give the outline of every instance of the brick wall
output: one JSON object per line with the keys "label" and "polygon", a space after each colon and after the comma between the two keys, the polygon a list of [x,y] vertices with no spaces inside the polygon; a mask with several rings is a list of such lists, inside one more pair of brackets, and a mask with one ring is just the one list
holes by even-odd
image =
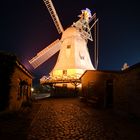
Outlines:
{"label": "brick wall", "polygon": [[82,77],[81,79],[82,83],[82,96],[86,96],[85,97],[89,98],[93,96],[98,97],[100,101],[102,106],[105,106],[106,102],[106,84],[108,80],[112,80],[113,83],[116,76],[118,74],[114,72],[110,73],[112,72],[96,71],[87,71]]}
{"label": "brick wall", "polygon": [[[140,64],[133,66],[123,71],[89,71],[85,72],[83,76],[81,77],[82,87],[82,91],[81,95],[87,98],[91,98],[94,96],[99,98],[102,106],[106,107],[106,106],[108,102],[108,92],[112,92],[112,96],[113,96],[112,101],[114,110],[122,112],[126,114],[132,114],[140,117],[140,109],[139,111],[140,105]],[[110,83],[111,80],[112,83]],[[112,91],[111,90],[112,87]]]}
{"label": "brick wall", "polygon": [[140,104],[140,67],[137,67],[133,69],[128,70],[130,69],[124,71],[120,73],[116,80],[116,82],[114,92],[114,100],[115,98],[114,104],[114,108],[117,110],[119,110],[129,114],[133,114],[137,116],[140,116],[140,110],[139,112]]}
{"label": "brick wall", "polygon": [[[18,66],[16,66],[14,70],[14,72],[11,78],[11,86],[10,93],[9,110],[18,110],[21,106],[22,102],[27,100],[31,95],[31,94],[32,78],[28,75]],[[20,86],[20,82],[22,81],[26,81],[28,85],[27,87],[25,84],[25,86],[21,88]]]}

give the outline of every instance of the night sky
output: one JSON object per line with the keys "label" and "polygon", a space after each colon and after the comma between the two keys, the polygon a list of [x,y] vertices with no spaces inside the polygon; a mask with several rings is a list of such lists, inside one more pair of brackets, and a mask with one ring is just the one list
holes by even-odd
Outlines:
{"label": "night sky", "polygon": [[[52,0],[61,22],[64,29],[70,26],[73,22],[78,20],[78,16],[81,12],[82,9],[89,8],[92,13],[96,12],[99,19],[99,65],[98,69],[103,70],[120,70],[123,64],[127,62],[129,66],[133,65],[140,62],[140,10],[138,1],[134,0],[84,0]],[[46,7],[43,0],[1,0],[0,5],[0,50],[11,52],[15,54],[19,59],[33,74],[36,78],[40,78],[44,75],[46,75],[50,72],[53,67],[55,63],[57,58],[57,54],[35,70],[29,65],[28,61],[40,51],[48,45],[57,39],[61,37],[58,33]],[[88,44],[91,56],[92,61],[93,59],[93,44],[92,42]]]}

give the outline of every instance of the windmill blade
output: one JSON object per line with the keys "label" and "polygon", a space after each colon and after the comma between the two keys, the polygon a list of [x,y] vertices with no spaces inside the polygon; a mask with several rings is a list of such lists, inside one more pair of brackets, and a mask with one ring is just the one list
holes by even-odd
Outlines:
{"label": "windmill blade", "polygon": [[89,23],[94,19],[96,18],[96,14],[95,12],[89,20]]}
{"label": "windmill blade", "polygon": [[38,53],[37,54],[37,55],[30,60],[29,59],[29,63],[34,67],[34,69],[38,67],[40,65],[46,61],[51,57],[57,52],[60,50],[61,44],[60,40],[58,39],[44,49]]}
{"label": "windmill blade", "polygon": [[64,31],[64,30],[58,16],[55,9],[51,0],[43,0],[46,6],[47,7],[50,14],[52,18],[57,29],[59,34]]}

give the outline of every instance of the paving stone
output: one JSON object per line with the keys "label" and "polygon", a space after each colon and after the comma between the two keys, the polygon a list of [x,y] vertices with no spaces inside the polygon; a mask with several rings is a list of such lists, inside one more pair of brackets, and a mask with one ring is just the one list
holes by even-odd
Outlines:
{"label": "paving stone", "polygon": [[[39,110],[32,122],[30,126],[30,131],[28,135],[28,140],[34,140],[35,138],[41,140],[72,140],[118,140],[122,138],[122,137],[125,138],[129,139],[129,137],[121,136],[119,130],[124,131],[124,129],[117,123],[118,119],[115,115],[114,117],[111,113],[106,113],[106,111],[99,110],[95,110],[95,109],[85,105],[82,103],[77,99],[50,99],[48,100],[40,101],[41,105]],[[128,126],[129,133],[131,129],[131,128],[128,124],[129,128]],[[121,120],[122,123],[124,123],[124,120]]]}

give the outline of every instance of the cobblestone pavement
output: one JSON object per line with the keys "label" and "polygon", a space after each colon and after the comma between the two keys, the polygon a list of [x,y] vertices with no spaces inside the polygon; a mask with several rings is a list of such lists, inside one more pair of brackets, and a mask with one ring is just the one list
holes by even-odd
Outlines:
{"label": "cobblestone pavement", "polygon": [[28,131],[28,127],[29,128],[32,121],[34,117],[38,111],[40,107],[41,104],[39,103],[34,103],[33,102],[32,107],[21,107],[21,109],[19,111],[15,112],[0,112],[0,140],[11,140],[9,139],[16,140],[27,140]]}
{"label": "cobblestone pavement", "polygon": [[28,140],[135,140],[140,139],[139,128],[140,130],[139,124],[133,120],[129,120],[125,118],[116,116],[108,110],[101,110],[93,109],[93,107],[85,105],[77,99],[47,99],[49,100],[40,101],[41,103],[40,109],[34,118],[31,124],[29,129]]}

